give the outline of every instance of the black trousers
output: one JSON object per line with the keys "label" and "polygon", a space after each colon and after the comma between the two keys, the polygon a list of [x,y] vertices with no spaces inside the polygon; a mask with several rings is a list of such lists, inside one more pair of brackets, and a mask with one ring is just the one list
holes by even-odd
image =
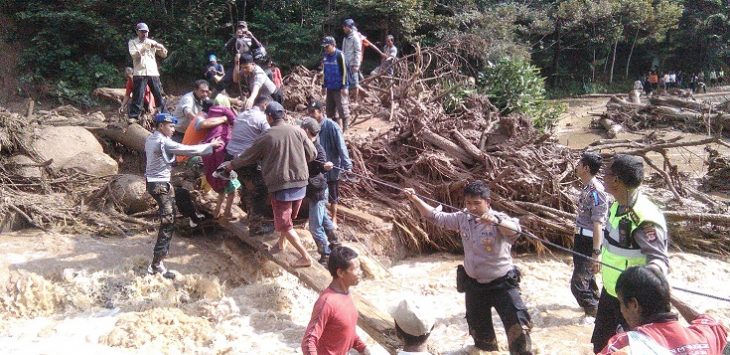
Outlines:
{"label": "black trousers", "polygon": [[168,255],[170,242],[172,238],[174,230],[175,217],[177,212],[176,207],[174,190],[169,182],[148,182],[146,186],[147,192],[154,198],[158,205],[160,223],[160,227],[158,231],[158,237],[153,252],[153,265],[157,265]]}
{"label": "black trousers", "polygon": [[623,330],[628,330],[629,328],[621,313],[618,298],[611,296],[604,287],[601,292],[593,331],[591,341],[594,346],[594,352],[598,353],[605,347],[612,336],[618,333],[618,327],[621,326]]}
{"label": "black trousers", "polygon": [[[260,218],[268,215],[272,213],[271,207],[267,204],[268,194],[268,190],[265,184],[260,166],[257,164],[252,164],[235,170],[242,185],[241,190],[241,206],[252,219]],[[234,157],[226,152],[225,161],[231,161]]]}
{"label": "black trousers", "polygon": [[[573,254],[573,273],[571,278],[570,287],[572,293],[580,306],[587,312],[593,313],[598,305],[599,295],[595,277],[591,269],[592,261]],[[593,239],[582,235],[576,234],[574,238],[574,245],[573,250],[576,252],[586,256],[591,256],[593,248]]]}
{"label": "black trousers", "polygon": [[508,340],[510,353],[522,355],[531,354],[531,342],[529,331],[532,326],[529,314],[521,298],[519,288],[519,271],[514,269],[502,277],[486,284],[479,283],[474,279],[467,276],[465,288],[466,317],[470,333],[475,341],[475,345],[478,349],[493,351],[498,350],[495,332],[493,326],[491,309],[495,308],[504,325]]}
{"label": "black trousers", "polygon": [[159,112],[167,112],[165,102],[162,96],[162,91],[163,93],[161,82],[159,76],[133,76],[133,93],[132,100],[129,106],[128,113],[128,117],[137,119],[142,112],[144,95],[146,87],[149,85],[151,92],[154,97],[157,107],[159,107]]}

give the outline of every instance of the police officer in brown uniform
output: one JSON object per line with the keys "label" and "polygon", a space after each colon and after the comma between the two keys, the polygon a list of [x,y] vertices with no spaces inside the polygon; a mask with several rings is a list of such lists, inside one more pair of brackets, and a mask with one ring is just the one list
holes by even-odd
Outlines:
{"label": "police officer in brown uniform", "polygon": [[[608,208],[607,196],[602,183],[596,177],[601,168],[602,162],[602,157],[596,153],[584,152],[576,165],[575,172],[580,179],[584,186],[579,196],[573,249],[576,253],[595,258],[600,257],[604,226],[606,221]],[[573,259],[574,268],[570,284],[570,289],[579,305],[585,312],[585,323],[594,323],[599,297],[598,289],[594,275],[598,270],[589,259],[574,254]]]}

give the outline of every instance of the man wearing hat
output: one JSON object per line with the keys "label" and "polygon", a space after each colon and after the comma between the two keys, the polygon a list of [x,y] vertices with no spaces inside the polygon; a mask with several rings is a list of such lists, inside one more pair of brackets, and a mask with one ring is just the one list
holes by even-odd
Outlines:
{"label": "man wearing hat", "polygon": [[345,34],[342,43],[342,50],[346,61],[348,78],[348,87],[352,96],[356,100],[357,90],[359,83],[360,67],[362,59],[362,38],[360,34],[356,29],[354,20],[350,19],[344,20],[342,29]]}
{"label": "man wearing hat", "polygon": [[396,334],[404,343],[403,350],[399,351],[396,355],[431,355],[427,350],[427,341],[434,326],[435,321],[426,310],[424,307],[421,307],[413,301],[404,298],[391,313],[395,323],[396,330]]}
{"label": "man wearing hat", "polygon": [[228,40],[225,45],[225,49],[233,55],[236,61],[243,55],[246,54],[253,55],[253,48],[263,48],[262,44],[256,39],[254,35],[250,32],[246,21],[238,21],[236,25],[235,36]]}
{"label": "man wearing hat", "polygon": [[310,258],[293,227],[293,220],[297,215],[303,199],[305,195],[309,177],[307,164],[316,158],[317,151],[312,142],[301,128],[290,125],[285,122],[286,112],[282,105],[276,102],[271,102],[266,108],[265,113],[271,128],[254,142],[243,154],[232,160],[226,169],[234,170],[260,161],[264,180],[270,194],[273,213],[275,230],[281,234],[275,246],[271,248],[271,253],[278,253],[284,249],[286,240],[292,243],[300,254],[300,258],[293,263],[291,267],[308,267],[312,264]]}
{"label": "man wearing hat", "polygon": [[324,78],[322,90],[323,94],[326,98],[326,108],[327,116],[334,118],[339,117],[343,131],[347,129],[350,114],[349,109],[348,84],[348,70],[344,54],[336,48],[335,38],[328,36],[323,39],[321,44],[324,50],[323,63],[323,70]]}
{"label": "man wearing hat", "polygon": [[174,190],[170,182],[172,164],[175,160],[175,154],[191,156],[196,155],[207,155],[213,153],[214,149],[223,146],[223,142],[218,138],[206,144],[192,145],[185,145],[175,142],[171,139],[178,119],[168,113],[160,113],[154,117],[153,122],[155,126],[155,131],[147,137],[145,144],[146,164],[145,174],[147,191],[156,201],[159,209],[160,225],[157,241],[154,247],[153,259],[148,268],[148,274],[160,274],[166,278],[174,279],[175,275],[164,267],[163,260],[168,254],[170,242],[173,235],[176,210]]}
{"label": "man wearing hat", "polygon": [[162,95],[162,87],[156,60],[157,54],[162,58],[167,57],[168,51],[163,45],[156,41],[149,38],[149,27],[144,23],[137,23],[136,28],[137,37],[128,41],[128,49],[133,61],[133,92],[132,101],[129,106],[128,117],[135,120],[139,119],[142,109],[144,94],[148,84],[161,113],[167,111]]}

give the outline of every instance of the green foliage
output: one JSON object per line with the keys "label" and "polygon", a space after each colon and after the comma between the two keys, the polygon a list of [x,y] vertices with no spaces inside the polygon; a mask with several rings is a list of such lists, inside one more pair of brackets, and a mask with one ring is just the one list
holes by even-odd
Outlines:
{"label": "green foliage", "polygon": [[486,67],[479,75],[477,83],[480,88],[501,111],[508,113],[522,113],[532,118],[534,126],[540,130],[549,131],[557,124],[560,114],[566,110],[564,106],[545,101],[546,95],[544,80],[540,75],[540,69],[523,59],[516,59],[502,59],[494,65]]}
{"label": "green foliage", "polygon": [[466,98],[475,93],[477,90],[464,87],[461,83],[443,82],[442,85],[448,93],[444,97],[442,101],[442,105],[445,111],[449,113],[455,112],[459,108],[464,104]]}

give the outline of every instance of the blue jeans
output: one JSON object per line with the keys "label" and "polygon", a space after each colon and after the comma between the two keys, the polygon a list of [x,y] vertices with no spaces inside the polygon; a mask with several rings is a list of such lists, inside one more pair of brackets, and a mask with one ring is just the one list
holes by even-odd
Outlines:
{"label": "blue jeans", "polygon": [[[309,229],[318,247],[318,252],[322,255],[329,255],[330,251],[328,239],[325,233],[325,230],[333,230],[334,226],[331,219],[328,214],[326,209],[327,197],[324,200],[318,201],[309,201]],[[327,195],[327,191],[325,191],[325,196]]]}

